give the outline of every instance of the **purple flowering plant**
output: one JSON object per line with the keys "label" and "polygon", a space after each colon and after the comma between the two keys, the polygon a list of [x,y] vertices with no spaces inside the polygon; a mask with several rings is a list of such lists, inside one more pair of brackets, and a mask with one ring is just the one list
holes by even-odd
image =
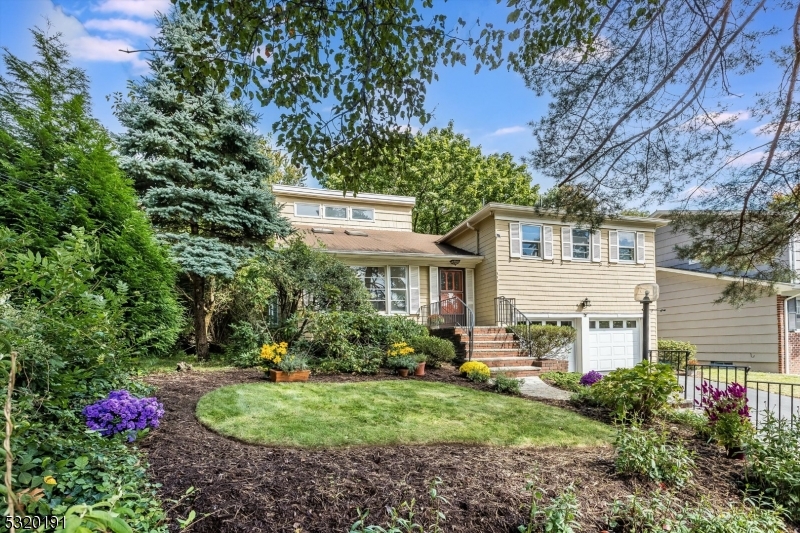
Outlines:
{"label": "purple flowering plant", "polygon": [[754,433],[754,429],[750,419],[750,409],[748,404],[747,389],[738,383],[731,383],[724,389],[718,388],[703,380],[701,386],[695,388],[701,392],[701,400],[694,400],[698,406],[702,407],[707,417],[711,436],[729,452],[740,448],[746,439]]}
{"label": "purple flowering plant", "polygon": [[108,397],[84,408],[83,412],[88,428],[99,432],[103,436],[109,437],[118,434],[124,434],[130,442],[134,441],[140,432],[150,428],[157,428],[160,420],[164,413],[163,405],[155,397],[139,398],[132,395],[126,390],[117,390],[109,392]]}
{"label": "purple flowering plant", "polygon": [[599,371],[592,370],[582,376],[579,382],[581,386],[589,386],[593,385],[602,379],[603,379],[603,375]]}

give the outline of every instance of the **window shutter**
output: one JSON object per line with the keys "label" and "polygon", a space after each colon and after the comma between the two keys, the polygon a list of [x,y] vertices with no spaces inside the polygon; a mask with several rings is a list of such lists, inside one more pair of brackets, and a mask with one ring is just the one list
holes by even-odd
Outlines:
{"label": "window shutter", "polygon": [[[429,269],[429,274],[430,302],[431,304],[435,303],[439,301],[439,276],[438,267],[430,266]],[[438,309],[435,313],[433,308],[431,308],[431,314],[438,314]]]}
{"label": "window shutter", "polygon": [[474,311],[474,269],[465,269],[465,302],[467,306]]}
{"label": "window shutter", "polygon": [[553,226],[543,226],[543,259],[553,260]]}
{"label": "window shutter", "polygon": [[636,232],[636,241],[637,245],[636,250],[636,264],[645,264],[645,233],[641,232]]}
{"label": "window shutter", "polygon": [[419,312],[420,302],[420,277],[419,266],[412,266],[409,267],[409,314],[416,314]]}
{"label": "window shutter", "polygon": [[561,242],[562,260],[572,260],[572,231],[571,227],[561,227]]}
{"label": "window shutter", "polygon": [[601,231],[599,230],[592,231],[591,240],[592,249],[591,254],[591,262],[601,262]]}
{"label": "window shutter", "polygon": [[609,263],[617,263],[619,260],[619,251],[618,232],[615,230],[609,230]]}
{"label": "window shutter", "polygon": [[513,223],[509,223],[509,249],[510,257],[515,258],[519,258],[521,255],[521,236],[520,223],[511,222]]}

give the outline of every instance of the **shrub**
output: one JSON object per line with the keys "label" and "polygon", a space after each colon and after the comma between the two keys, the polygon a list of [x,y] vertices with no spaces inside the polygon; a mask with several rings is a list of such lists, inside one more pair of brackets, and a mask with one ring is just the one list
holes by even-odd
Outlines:
{"label": "shrub", "polygon": [[523,325],[509,327],[519,339],[523,350],[531,352],[532,356],[538,359],[542,359],[546,357],[563,358],[561,351],[575,341],[577,333],[575,329],[570,326],[534,325]]}
{"label": "shrub", "polygon": [[230,328],[232,332],[228,338],[225,348],[225,354],[226,360],[236,367],[244,368],[255,367],[262,363],[260,356],[260,347],[271,340],[266,332],[260,332],[249,322],[242,321],[231,325]]}
{"label": "shrub", "polygon": [[456,356],[455,347],[451,341],[433,336],[418,336],[413,338],[408,342],[414,349],[416,353],[424,354],[426,357],[427,365],[432,368],[440,368],[442,364],[452,362]]}
{"label": "shrub", "polygon": [[[697,347],[689,342],[663,338],[659,338],[657,347],[659,351],[684,351],[689,352],[689,360],[695,359],[697,351]],[[669,364],[680,369],[684,366],[686,361],[683,355],[665,353],[663,354],[659,353],[659,358],[660,362]]]}
{"label": "shrub", "polygon": [[508,377],[502,374],[497,374],[495,378],[494,388],[496,392],[505,394],[518,395],[521,393],[521,387],[525,380]]}
{"label": "shrub", "polygon": [[491,374],[489,367],[482,362],[474,361],[470,362],[466,362],[459,367],[459,372],[467,377],[469,380],[477,382],[487,382]]}
{"label": "shrub", "polygon": [[116,390],[110,392],[107,398],[84,408],[83,413],[86,418],[86,423],[90,430],[99,431],[102,436],[112,436],[116,434],[124,433],[130,442],[135,440],[138,431],[143,431],[149,428],[157,428],[160,420],[164,413],[163,405],[157,401],[156,397],[142,398],[133,397],[127,390]]}
{"label": "shrub", "polygon": [[657,412],[665,408],[671,395],[682,390],[675,379],[674,370],[669,365],[659,364],[652,364],[647,361],[642,361],[633,368],[619,369],[612,371],[601,380],[587,389],[586,397],[595,403],[611,410],[621,419],[631,417],[643,420],[648,420]]}
{"label": "shrub", "polygon": [[531,492],[530,508],[527,525],[522,525],[517,528],[520,533],[531,533],[542,531],[549,533],[575,533],[580,527],[576,520],[579,515],[579,504],[572,485],[565,488],[563,492],[555,496],[547,506],[541,506],[544,496],[544,490],[535,487],[530,481],[525,488]]}
{"label": "shrub", "polygon": [[603,378],[602,374],[594,370],[593,370],[581,376],[579,383],[583,386],[592,386]]}
{"label": "shrub", "polygon": [[634,425],[629,427],[622,427],[618,429],[615,441],[616,454],[615,465],[617,473],[632,475],[640,475],[652,480],[682,486],[687,482],[692,475],[694,464],[691,454],[679,441],[673,444],[668,444],[668,434],[657,432],[651,429],[643,429],[638,426]]}
{"label": "shrub", "polygon": [[555,371],[551,372],[546,372],[541,375],[542,379],[552,385],[561,389],[572,392],[578,392],[581,388],[579,381],[581,377],[581,373],[571,372],[564,372]]}
{"label": "shrub", "polygon": [[612,503],[607,518],[608,528],[617,531],[636,533],[643,533],[657,531],[669,531],[673,533],[781,533],[786,532],[786,527],[778,511],[768,510],[750,506],[730,507],[727,511],[719,513],[704,501],[700,502],[697,507],[686,507],[672,493],[656,491],[647,497],[632,495],[625,500],[617,500]]}
{"label": "shrub", "polygon": [[778,418],[768,411],[764,424],[757,437],[751,439],[747,446],[747,460],[745,474],[749,490],[760,493],[762,506],[765,498],[773,506],[784,505],[788,515],[794,522],[800,522],[800,417],[794,415],[791,421],[785,418]]}
{"label": "shrub", "polygon": [[306,355],[292,351],[285,355],[277,365],[278,369],[283,372],[294,372],[306,370],[308,369],[308,358]]}
{"label": "shrub", "polygon": [[318,361],[315,366],[316,371],[324,373],[334,373],[338,372],[345,373],[368,374],[375,374],[380,367],[384,357],[384,353],[380,348],[373,346],[352,346],[348,352],[339,358],[325,358]]}
{"label": "shrub", "polygon": [[704,381],[698,388],[701,392],[701,400],[695,402],[703,408],[708,420],[710,436],[729,452],[742,447],[744,443],[755,431],[749,417],[750,413],[747,396],[747,389],[736,383],[732,383],[724,390],[719,389]]}

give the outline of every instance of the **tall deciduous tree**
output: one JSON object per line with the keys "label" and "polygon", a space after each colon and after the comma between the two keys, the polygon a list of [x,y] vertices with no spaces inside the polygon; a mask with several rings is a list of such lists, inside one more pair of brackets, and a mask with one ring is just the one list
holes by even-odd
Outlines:
{"label": "tall deciduous tree", "polygon": [[256,116],[244,105],[232,103],[216,89],[193,54],[197,47],[208,45],[209,39],[195,15],[174,13],[159,18],[160,34],[154,39],[156,52],[150,60],[152,75],[130,84],[130,98],[116,100],[116,115],[128,131],[120,137],[120,165],[134,181],[145,209],[162,237],[171,243],[173,255],[191,281],[195,338],[198,357],[205,358],[209,354],[208,325],[210,300],[213,296],[213,280],[218,277],[231,278],[240,264],[252,254],[253,247],[263,245],[272,237],[289,235],[289,222],[280,217],[271,194],[263,185],[273,168],[263,151],[255,130]]}
{"label": "tall deciduous tree", "polygon": [[[531,163],[562,186],[580,194],[566,195],[564,206],[574,217],[596,221],[621,209],[629,200],[650,201],[680,200],[682,204],[673,217],[677,229],[689,232],[696,240],[679,252],[725,272],[769,282],[788,279],[787,265],[775,260],[800,232],[800,101],[800,3],[795,1],[737,0],[628,0],[561,2],[514,1],[509,20],[516,28],[507,35],[522,42],[509,58],[531,89],[553,96],[547,115],[532,123],[539,146],[531,153]],[[732,284],[724,297],[732,302],[756,296],[770,284]],[[763,75],[759,92],[743,77],[755,72]],[[750,132],[741,127],[741,119],[755,118],[761,127]],[[775,197],[792,199],[775,203]]]}
{"label": "tall deciduous tree", "polygon": [[5,49],[3,59],[5,73],[0,78],[0,223],[18,233],[25,233],[29,248],[46,256],[75,225],[95,234],[99,248],[95,261],[101,272],[100,282],[107,288],[116,289],[119,281],[127,285],[128,301],[124,308],[130,340],[151,354],[163,354],[173,347],[181,326],[181,311],[174,289],[176,270],[165,248],[156,242],[151,226],[136,204],[136,195],[131,183],[118,168],[110,135],[90,114],[89,80],[83,70],[70,66],[69,54],[60,37],[34,28],[33,35],[38,58],[26,62]]}
{"label": "tall deciduous tree", "polygon": [[[412,219],[414,232],[444,234],[487,202],[502,202],[520,205],[534,205],[539,197],[539,185],[532,185],[532,178],[525,166],[514,162],[510,153],[484,155],[480,146],[473,146],[468,138],[455,132],[452,122],[445,129],[433,128],[425,133],[417,133],[409,146],[393,155],[363,177],[362,190],[366,192],[415,196],[417,200]],[[337,189],[346,187],[346,180],[339,176],[328,176],[321,181],[326,187]]]}

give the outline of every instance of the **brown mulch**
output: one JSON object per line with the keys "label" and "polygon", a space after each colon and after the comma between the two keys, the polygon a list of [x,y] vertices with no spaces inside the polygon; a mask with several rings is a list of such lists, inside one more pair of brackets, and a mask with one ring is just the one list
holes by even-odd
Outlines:
{"label": "brown mulch", "polygon": [[[285,532],[289,533],[346,532],[358,517],[357,508],[370,511],[369,523],[385,523],[387,506],[396,506],[415,497],[420,510],[429,506],[428,483],[441,477],[440,493],[448,500],[439,505],[447,520],[442,526],[445,532],[517,532],[517,526],[523,523],[530,495],[525,490],[526,481],[535,476],[536,484],[552,496],[574,483],[581,507],[583,531],[600,531],[609,503],[635,493],[647,494],[656,488],[653,483],[614,476],[612,448],[512,448],[454,445],[443,445],[306,449],[255,446],[234,441],[215,434],[196,422],[195,405],[202,395],[221,386],[263,380],[263,373],[252,370],[160,374],[146,380],[157,387],[157,395],[167,409],[160,428],[143,441],[153,479],[162,484],[161,495],[165,500],[179,500],[191,486],[197,491],[169,509],[171,531],[179,531],[175,517],[185,517],[192,508],[199,517],[189,530],[193,532]],[[718,450],[699,441],[691,441],[698,456],[694,485],[681,491],[681,497],[696,504],[703,495],[716,505],[741,500],[736,485],[742,462],[726,459]],[[461,379],[452,368],[429,371],[423,380],[448,382],[480,389],[488,387]],[[335,375],[313,375],[316,382],[354,382],[379,379],[402,379],[383,374],[375,376]],[[566,401],[548,403],[573,409]]]}

